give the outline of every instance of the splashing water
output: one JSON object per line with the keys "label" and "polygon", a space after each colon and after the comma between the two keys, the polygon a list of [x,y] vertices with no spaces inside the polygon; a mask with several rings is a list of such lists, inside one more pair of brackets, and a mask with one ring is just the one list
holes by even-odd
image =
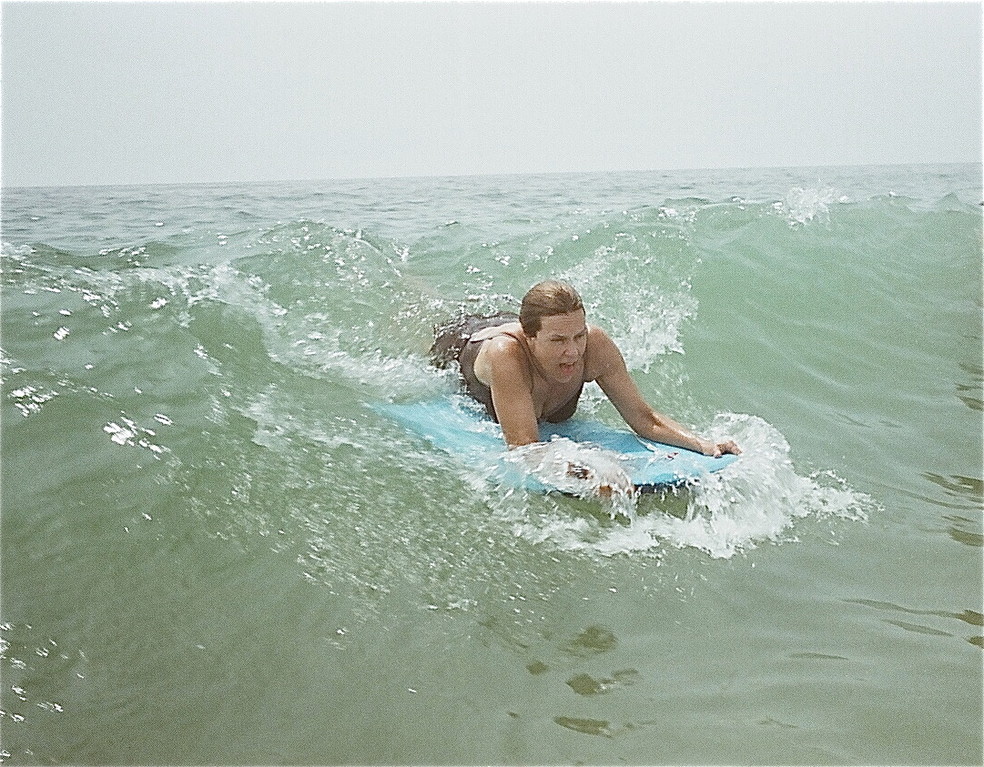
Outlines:
{"label": "splashing water", "polygon": [[533,444],[507,452],[504,462],[519,474],[528,474],[546,489],[581,499],[600,499],[612,519],[620,516],[630,520],[635,520],[635,493],[630,478],[621,464],[617,453],[594,446],[576,443],[569,439],[555,437],[550,442]]}
{"label": "splashing water", "polygon": [[816,219],[823,223],[830,223],[830,205],[835,202],[847,202],[846,196],[838,197],[836,191],[831,188],[814,189],[810,188],[795,187],[787,193],[784,202],[776,203],[775,208],[786,216],[791,225],[803,225]]}
{"label": "splashing water", "polygon": [[[851,488],[829,471],[806,476],[798,475],[789,456],[790,446],[777,430],[758,417],[725,413],[716,418],[708,431],[712,438],[734,437],[743,447],[742,458],[722,471],[701,478],[684,489],[650,497],[622,492],[598,500],[602,474],[580,487],[568,479],[568,492],[605,511],[605,520],[572,509],[554,501],[543,504],[530,497],[517,506],[514,492],[499,509],[512,516],[516,534],[537,542],[603,556],[646,553],[658,557],[667,546],[698,549],[715,558],[728,558],[766,542],[782,542],[798,519],[837,518],[862,522],[877,504],[865,494]],[[545,469],[559,486],[563,482],[561,462],[583,453],[559,451]],[[606,456],[610,467],[617,470],[617,460]],[[687,507],[680,511],[681,495]],[[599,456],[588,453],[589,459],[599,460]],[[551,510],[544,514],[544,504]]]}

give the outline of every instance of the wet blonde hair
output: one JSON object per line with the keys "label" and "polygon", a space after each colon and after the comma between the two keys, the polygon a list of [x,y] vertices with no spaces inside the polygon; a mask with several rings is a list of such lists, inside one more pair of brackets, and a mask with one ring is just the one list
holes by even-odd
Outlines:
{"label": "wet blonde hair", "polygon": [[571,313],[584,308],[581,298],[575,289],[565,281],[547,280],[534,285],[523,298],[520,311],[520,322],[524,333],[532,339],[541,329],[543,317]]}

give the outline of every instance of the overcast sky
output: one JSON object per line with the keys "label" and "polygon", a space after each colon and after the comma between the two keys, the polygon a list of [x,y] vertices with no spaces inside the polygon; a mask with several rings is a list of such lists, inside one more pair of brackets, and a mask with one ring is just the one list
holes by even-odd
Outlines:
{"label": "overcast sky", "polygon": [[314,179],[545,172],[981,161],[981,5],[977,3],[517,3],[75,3],[17,1],[2,4],[2,173],[4,186]]}

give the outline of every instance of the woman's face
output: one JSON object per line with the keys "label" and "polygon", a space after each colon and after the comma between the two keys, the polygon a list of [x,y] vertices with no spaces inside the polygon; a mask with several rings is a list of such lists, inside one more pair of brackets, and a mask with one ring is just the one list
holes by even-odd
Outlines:
{"label": "woman's face", "polygon": [[542,317],[540,331],[533,337],[528,339],[530,348],[548,377],[560,383],[566,383],[581,375],[583,370],[583,361],[588,335],[584,310],[580,309],[574,312]]}

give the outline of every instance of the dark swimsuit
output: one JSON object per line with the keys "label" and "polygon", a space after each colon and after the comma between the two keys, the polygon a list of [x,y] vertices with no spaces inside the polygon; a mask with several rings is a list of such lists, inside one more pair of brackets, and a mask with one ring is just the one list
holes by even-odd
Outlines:
{"label": "dark swimsuit", "polygon": [[[468,394],[484,405],[490,418],[498,422],[494,407],[490,388],[478,379],[474,371],[474,364],[484,340],[471,340],[471,336],[481,330],[518,321],[518,315],[510,313],[500,313],[488,317],[466,316],[435,328],[435,341],[431,349],[431,360],[437,367],[446,368],[453,362],[458,361],[464,386]],[[541,419],[553,423],[558,423],[569,419],[575,412],[583,387],[583,381],[577,392],[565,403]],[[535,370],[540,368],[523,337],[506,331],[502,334],[517,340]]]}

